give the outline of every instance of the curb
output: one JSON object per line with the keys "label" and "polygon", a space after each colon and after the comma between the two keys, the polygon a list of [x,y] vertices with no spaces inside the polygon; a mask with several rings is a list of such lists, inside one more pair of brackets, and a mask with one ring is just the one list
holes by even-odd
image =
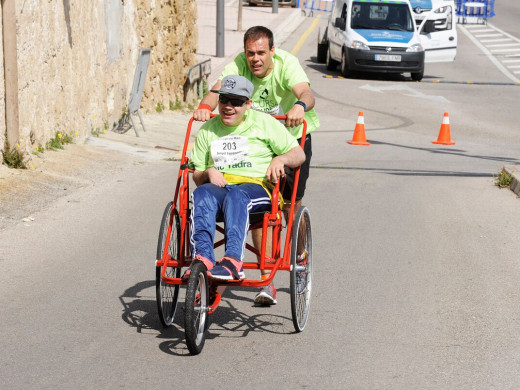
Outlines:
{"label": "curb", "polygon": [[510,188],[516,195],[520,197],[520,165],[508,165],[503,168],[506,173],[510,174],[513,178],[510,184]]}

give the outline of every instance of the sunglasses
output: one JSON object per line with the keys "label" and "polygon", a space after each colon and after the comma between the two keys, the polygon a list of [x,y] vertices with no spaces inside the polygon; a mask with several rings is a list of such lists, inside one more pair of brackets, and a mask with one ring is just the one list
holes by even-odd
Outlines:
{"label": "sunglasses", "polygon": [[247,101],[247,100],[236,98],[230,98],[224,95],[219,95],[219,102],[225,105],[225,104],[232,103],[230,104],[234,107],[242,107]]}

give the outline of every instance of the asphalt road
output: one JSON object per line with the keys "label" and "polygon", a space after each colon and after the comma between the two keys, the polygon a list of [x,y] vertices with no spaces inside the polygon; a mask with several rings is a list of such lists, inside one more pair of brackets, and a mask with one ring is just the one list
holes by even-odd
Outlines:
{"label": "asphalt road", "polygon": [[[461,32],[457,62],[427,66],[424,83],[410,82],[408,74],[401,77],[360,76],[346,81],[316,62],[315,29],[297,53],[311,78],[322,126],[313,136],[313,166],[305,201],[311,212],[314,240],[315,277],[310,318],[304,333],[294,335],[291,321],[288,274],[277,275],[279,304],[271,308],[257,308],[252,305],[253,290],[228,290],[211,323],[202,355],[189,357],[183,338],[182,312],[178,312],[173,328],[165,329],[160,326],[155,307],[154,274],[155,247],[162,211],[172,195],[177,163],[163,160],[141,160],[61,199],[34,215],[35,221],[16,224],[0,232],[1,296],[0,377],[4,388],[157,388],[161,387],[232,388],[430,389],[518,388],[520,365],[520,318],[519,291],[520,215],[519,199],[510,191],[494,187],[494,177],[505,164],[519,163],[520,147],[517,103],[520,99],[520,87],[493,84],[511,81]],[[359,110],[364,112],[369,147],[349,145]],[[454,146],[434,145],[445,112],[449,112]],[[311,25],[310,17],[283,45],[290,51]],[[483,84],[457,83],[473,79]],[[452,83],[431,83],[438,78]]]}

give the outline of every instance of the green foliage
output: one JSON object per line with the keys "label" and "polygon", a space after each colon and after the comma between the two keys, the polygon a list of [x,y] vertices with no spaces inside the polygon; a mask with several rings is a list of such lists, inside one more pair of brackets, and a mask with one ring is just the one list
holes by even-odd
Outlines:
{"label": "green foliage", "polygon": [[55,138],[51,138],[46,144],[46,149],[49,150],[64,149],[63,146],[60,141],[56,136]]}
{"label": "green foliage", "polygon": [[63,145],[72,143],[73,141],[73,137],[67,134],[58,131],[55,133],[55,137],[50,139],[46,144],[46,149],[50,150],[63,149]]}
{"label": "green foliage", "polygon": [[183,108],[183,103],[177,100],[176,100],[174,104],[171,100],[169,103],[169,109],[173,111],[174,110],[179,110]]}
{"label": "green foliage", "polygon": [[203,89],[203,96],[206,96],[208,94],[209,90],[208,86],[208,82],[206,78],[205,77],[202,81]]}
{"label": "green foliage", "polygon": [[500,188],[505,188],[509,187],[511,183],[513,178],[511,174],[507,173],[505,170],[501,170],[500,174],[499,175],[495,177],[495,185]]}
{"label": "green foliage", "polygon": [[164,111],[165,107],[164,106],[160,101],[158,104],[157,102],[156,109],[155,107],[156,112],[160,113],[160,112]]}
{"label": "green foliage", "polygon": [[28,169],[23,154],[19,149],[18,144],[17,147],[11,150],[9,142],[6,139],[5,144],[5,151],[2,152],[3,157],[1,163],[11,168],[20,169]]}

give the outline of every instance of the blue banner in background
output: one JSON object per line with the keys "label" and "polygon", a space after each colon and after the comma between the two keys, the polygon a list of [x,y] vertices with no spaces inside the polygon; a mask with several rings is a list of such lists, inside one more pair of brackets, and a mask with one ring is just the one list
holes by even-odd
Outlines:
{"label": "blue banner in background", "polygon": [[355,29],[353,30],[364,38],[369,42],[383,41],[387,42],[406,43],[410,42],[414,36],[414,32],[402,31],[379,30],[359,29]]}

